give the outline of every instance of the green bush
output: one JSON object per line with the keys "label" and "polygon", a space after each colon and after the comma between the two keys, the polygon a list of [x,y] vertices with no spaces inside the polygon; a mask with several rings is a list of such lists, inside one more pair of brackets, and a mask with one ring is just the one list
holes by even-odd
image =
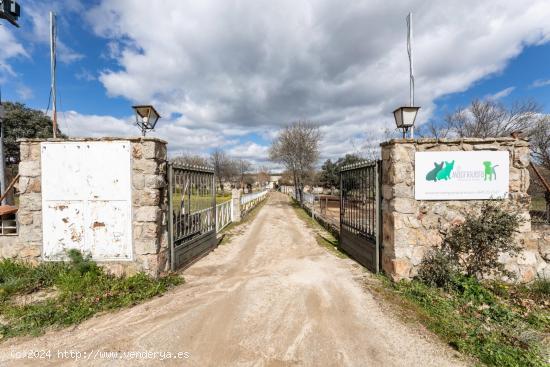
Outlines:
{"label": "green bush", "polygon": [[504,253],[514,256],[520,252],[521,248],[514,240],[514,236],[518,231],[519,226],[525,221],[517,213],[506,211],[493,202],[487,202],[482,205],[480,213],[468,215],[463,224],[452,228],[446,233],[442,247],[451,254],[462,272],[467,275],[482,278],[489,276],[512,276],[498,260],[500,255]]}
{"label": "green bush", "polygon": [[451,228],[445,233],[441,247],[428,252],[420,264],[418,278],[428,285],[446,288],[456,274],[463,274],[469,277],[484,278],[488,276],[505,276],[512,278],[513,274],[505,269],[505,265],[498,261],[500,254],[515,256],[521,251],[521,247],[514,241],[514,237],[524,220],[516,213],[506,211],[493,202],[487,202],[482,205],[480,213],[467,215],[463,224]]}
{"label": "green bush", "polygon": [[452,255],[446,250],[442,248],[436,248],[430,250],[424,257],[419,266],[418,277],[424,284],[434,287],[444,288],[448,288],[454,277],[456,277],[459,272],[457,264]]}

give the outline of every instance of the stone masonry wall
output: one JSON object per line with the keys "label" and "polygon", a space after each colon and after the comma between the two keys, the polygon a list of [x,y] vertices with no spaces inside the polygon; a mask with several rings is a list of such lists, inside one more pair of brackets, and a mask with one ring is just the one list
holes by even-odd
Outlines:
{"label": "stone masonry wall", "polygon": [[42,260],[42,207],[41,184],[41,151],[40,146],[41,142],[98,141],[131,141],[132,220],[133,252],[133,261],[109,262],[99,262],[115,274],[131,274],[139,271],[143,271],[155,276],[168,269],[168,259],[169,253],[167,231],[167,197],[166,164],[167,159],[166,142],[155,138],[90,138],[86,139],[50,139],[46,140],[36,139],[20,139],[21,160],[19,166],[19,177],[18,188],[20,193],[18,217],[19,223],[19,236],[0,236],[0,258],[17,258],[35,263]]}
{"label": "stone masonry wall", "polygon": [[485,139],[470,138],[461,140],[434,139],[406,140],[393,140],[382,144],[383,176],[382,181],[383,236],[382,269],[394,279],[410,278],[417,273],[418,266],[427,250],[440,244],[442,240],[442,232],[452,226],[463,222],[467,213],[480,210],[481,200],[444,201],[416,201],[414,195],[414,167],[415,151],[464,151],[487,150],[506,150],[510,152],[510,183],[509,198],[500,202],[506,209],[516,211],[527,220],[521,227],[517,239],[524,249],[522,255],[515,258],[502,255],[501,260],[509,270],[517,274],[520,281],[527,282],[533,280],[538,273],[539,276],[550,275],[550,265],[547,258],[544,258],[540,249],[544,236],[537,232],[532,232],[529,213],[530,197],[527,193],[529,182],[529,174],[528,167],[530,159],[530,153],[528,141],[520,139],[508,138]]}

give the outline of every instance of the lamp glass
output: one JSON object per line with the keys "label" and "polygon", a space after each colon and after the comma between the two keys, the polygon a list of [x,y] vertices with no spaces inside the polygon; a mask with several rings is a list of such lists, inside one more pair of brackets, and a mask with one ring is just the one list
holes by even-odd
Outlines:
{"label": "lamp glass", "polygon": [[421,108],[419,107],[410,106],[408,107],[403,107],[397,108],[394,112],[394,116],[397,128],[406,129],[414,125],[418,110]]}
{"label": "lamp glass", "polygon": [[401,110],[400,108],[399,108],[394,111],[394,116],[397,128],[402,128],[403,126],[403,120]]}
{"label": "lamp glass", "polygon": [[155,126],[160,116],[156,111],[153,106],[149,105],[141,105],[137,106],[132,106],[136,114],[136,119],[138,123],[148,129],[153,129]]}

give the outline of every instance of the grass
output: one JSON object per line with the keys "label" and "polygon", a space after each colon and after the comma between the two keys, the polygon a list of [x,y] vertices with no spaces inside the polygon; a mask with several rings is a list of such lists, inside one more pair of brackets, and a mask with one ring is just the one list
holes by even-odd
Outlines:
{"label": "grass", "polygon": [[293,200],[291,204],[293,208],[299,219],[301,219],[309,228],[313,229],[316,235],[316,240],[319,245],[334,255],[340,258],[347,258],[348,256],[343,252],[339,250],[338,243],[338,239],[336,238],[326,230],[301,207],[297,201]]}
{"label": "grass", "polygon": [[[23,262],[7,259],[0,261],[0,339],[23,335],[40,335],[50,328],[56,328],[80,323],[95,314],[131,306],[164,293],[170,288],[183,282],[182,278],[173,274],[156,280],[142,273],[126,277],[119,277],[108,274],[94,262],[84,257],[77,251],[72,250],[69,254],[71,262],[45,262],[35,266]],[[42,293],[49,295],[48,297],[35,297]],[[28,301],[21,302],[21,298]]]}
{"label": "grass", "polygon": [[531,199],[531,201],[530,210],[537,211],[545,211],[546,209],[546,201],[544,197],[545,196],[533,196]]}
{"label": "grass", "polygon": [[381,286],[368,286],[372,290],[416,315],[417,320],[441,337],[451,346],[460,352],[476,358],[486,365],[503,367],[528,366],[548,366],[550,355],[548,336],[550,329],[550,282],[546,280],[538,280],[529,285],[511,285],[495,281],[482,283],[472,278],[462,278],[456,281],[453,289],[446,291],[428,286],[416,280],[393,283],[384,276],[378,276]]}

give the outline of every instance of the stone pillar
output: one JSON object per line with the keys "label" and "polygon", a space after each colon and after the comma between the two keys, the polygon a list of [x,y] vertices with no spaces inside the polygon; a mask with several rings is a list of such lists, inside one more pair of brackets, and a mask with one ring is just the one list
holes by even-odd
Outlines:
{"label": "stone pillar", "polygon": [[241,221],[241,190],[239,189],[233,189],[232,191],[231,208],[232,222],[236,223]]}
{"label": "stone pillar", "polygon": [[35,263],[40,260],[42,249],[42,205],[41,182],[41,152],[40,141],[28,140],[21,142],[20,149],[20,154],[18,190],[20,194],[19,199],[19,206],[17,217],[19,223],[18,234],[14,244],[7,252],[1,251],[0,252],[5,257],[15,257]]}
{"label": "stone pillar", "polygon": [[41,261],[43,241],[42,228],[41,142],[85,142],[122,141],[131,143],[131,184],[132,210],[132,227],[133,261],[102,261],[98,263],[117,274],[130,274],[140,271],[156,276],[167,270],[169,251],[167,227],[167,183],[166,179],[167,161],[166,142],[160,139],[138,137],[140,138],[86,138],[64,139],[20,139],[21,160],[19,166],[19,177],[18,188],[20,193],[18,210],[19,232],[17,236],[0,236],[0,258],[17,258],[34,262]]}
{"label": "stone pillar", "polygon": [[150,138],[142,138],[131,142],[132,151],[132,190],[134,259],[138,270],[157,276],[162,272],[169,269],[169,250],[167,226],[168,190],[166,177],[167,169],[167,155],[166,142],[158,139]]}
{"label": "stone pillar", "polygon": [[416,201],[414,194],[414,167],[415,151],[443,151],[506,150],[510,152],[510,181],[509,198],[498,202],[506,208],[517,212],[527,220],[521,227],[517,239],[525,249],[522,255],[516,258],[503,256],[502,260],[509,270],[517,274],[523,282],[532,280],[541,266],[547,266],[536,248],[536,241],[529,241],[531,230],[529,211],[530,198],[527,192],[529,184],[529,168],[530,152],[528,142],[520,139],[506,138],[497,138],[487,139],[470,138],[450,140],[445,139],[393,140],[382,144],[383,175],[382,180],[383,240],[382,269],[394,279],[410,278],[416,274],[418,266],[427,250],[440,244],[442,240],[441,231],[463,222],[466,214],[480,209],[483,200]]}

